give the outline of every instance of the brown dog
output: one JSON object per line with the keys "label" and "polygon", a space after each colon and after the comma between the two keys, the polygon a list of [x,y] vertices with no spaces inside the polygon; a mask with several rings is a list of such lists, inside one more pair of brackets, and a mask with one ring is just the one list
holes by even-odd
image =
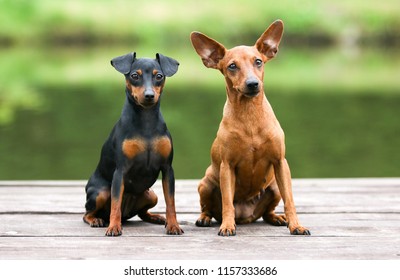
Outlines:
{"label": "brown dog", "polygon": [[[218,235],[227,236],[236,235],[236,223],[249,223],[255,221],[261,217],[268,223],[279,226],[287,225],[291,234],[302,235],[310,235],[310,231],[299,224],[297,216],[292,193],[290,169],[285,158],[285,152],[284,133],[263,91],[264,63],[276,56],[283,31],[283,21],[277,20],[263,33],[254,46],[239,46],[228,50],[220,43],[198,32],[192,32],[191,37],[192,44],[206,67],[220,70],[225,77],[227,93],[227,98],[217,136],[211,148],[211,157],[212,161],[198,187],[202,212],[196,223],[197,226],[210,226],[212,217],[221,223]],[[283,198],[285,215],[276,215],[273,210]]]}

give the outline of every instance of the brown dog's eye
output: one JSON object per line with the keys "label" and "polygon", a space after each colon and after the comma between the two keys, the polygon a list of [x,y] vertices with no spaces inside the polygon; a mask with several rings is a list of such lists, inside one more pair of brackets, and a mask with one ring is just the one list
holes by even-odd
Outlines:
{"label": "brown dog's eye", "polygon": [[259,67],[263,66],[262,65],[262,60],[260,59],[256,59],[255,61],[255,65]]}
{"label": "brown dog's eye", "polygon": [[159,74],[156,74],[155,78],[157,81],[161,81],[162,80],[164,76],[162,74],[158,73]]}
{"label": "brown dog's eye", "polygon": [[231,63],[228,67],[229,70],[233,71],[237,69],[237,65],[235,63]]}
{"label": "brown dog's eye", "polygon": [[131,78],[136,81],[140,78],[139,77],[138,73],[135,72],[131,74]]}

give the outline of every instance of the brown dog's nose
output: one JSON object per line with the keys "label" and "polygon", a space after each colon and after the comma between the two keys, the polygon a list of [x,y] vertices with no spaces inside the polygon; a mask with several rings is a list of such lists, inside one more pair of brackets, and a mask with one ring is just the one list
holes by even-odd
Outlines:
{"label": "brown dog's nose", "polygon": [[246,84],[247,88],[251,91],[257,91],[259,88],[259,84],[258,80],[254,79],[248,79],[246,82]]}

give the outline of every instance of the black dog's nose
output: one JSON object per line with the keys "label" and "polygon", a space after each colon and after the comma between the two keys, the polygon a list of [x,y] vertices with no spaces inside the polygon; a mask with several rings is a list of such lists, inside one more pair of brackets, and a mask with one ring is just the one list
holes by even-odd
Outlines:
{"label": "black dog's nose", "polygon": [[154,98],[154,92],[152,91],[145,91],[144,96],[146,100],[153,100]]}
{"label": "black dog's nose", "polygon": [[258,90],[259,86],[259,84],[258,80],[252,79],[250,79],[246,81],[246,85],[249,90],[254,91]]}

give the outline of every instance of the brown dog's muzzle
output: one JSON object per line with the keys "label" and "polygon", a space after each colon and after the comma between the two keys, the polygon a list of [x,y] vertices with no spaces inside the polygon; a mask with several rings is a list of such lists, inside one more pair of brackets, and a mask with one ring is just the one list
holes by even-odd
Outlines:
{"label": "brown dog's muzzle", "polygon": [[254,78],[250,78],[245,81],[246,89],[244,93],[246,96],[251,97],[257,96],[260,91],[260,84],[258,80],[259,79]]}

